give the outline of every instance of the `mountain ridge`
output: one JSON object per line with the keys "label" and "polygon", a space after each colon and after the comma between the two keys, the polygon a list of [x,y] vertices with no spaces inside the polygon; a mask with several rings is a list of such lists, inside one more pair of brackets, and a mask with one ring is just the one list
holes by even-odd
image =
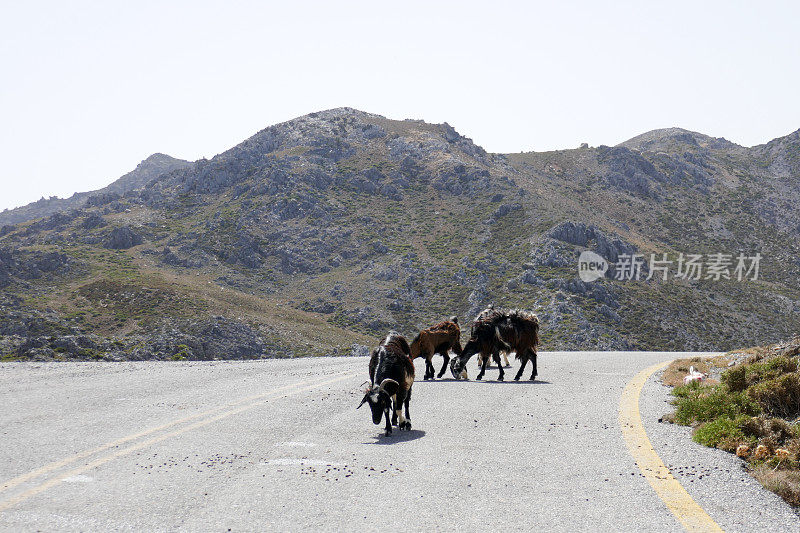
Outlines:
{"label": "mountain ridge", "polygon": [[[270,126],[220,154],[163,173],[121,197],[98,198],[79,209],[2,229],[0,238],[0,282],[8,299],[0,311],[13,319],[0,340],[0,351],[19,358],[82,358],[79,341],[60,348],[46,337],[82,339],[94,356],[113,358],[214,358],[357,353],[388,328],[409,333],[455,313],[467,322],[487,304],[533,309],[541,318],[544,349],[724,349],[790,335],[797,330],[800,311],[797,206],[800,196],[792,137],[757,150],[671,128],[633,139],[656,149],[638,150],[624,145],[513,154],[490,154],[447,124],[391,119],[346,108],[334,108]],[[613,264],[626,255],[641,253],[649,272],[650,254],[762,253],[761,278],[757,281],[668,279],[616,280],[613,267],[604,278],[588,284],[577,277],[577,258],[582,251],[593,251]]]}
{"label": "mountain ridge", "polygon": [[148,181],[163,173],[191,164],[191,162],[178,159],[162,153],[154,153],[140,162],[135,169],[118,178],[105,187],[91,191],[77,192],[68,198],[60,198],[53,196],[35,201],[25,205],[3,210],[0,214],[0,226],[25,222],[46,216],[64,212],[81,207],[92,195],[113,194],[122,195],[130,191],[140,188]]}
{"label": "mountain ridge", "polygon": [[[151,179],[169,171],[187,166],[196,162],[178,159],[163,153],[155,152],[140,162],[134,170],[118,178],[103,188],[89,191],[77,192],[68,198],[51,197],[38,200],[22,206],[4,209],[0,214],[0,225],[13,224],[27,221],[80,207],[89,195],[111,192],[122,194],[142,187]],[[748,147],[741,146],[722,137],[715,137],[678,127],[666,127],[647,131],[614,145],[640,151],[656,148],[668,140],[693,144],[703,143],[747,150],[766,149],[771,146],[800,139],[800,129],[783,136],[777,137],[765,143]],[[240,143],[213,157],[221,156],[278,128],[291,127],[310,118],[319,118],[323,120],[344,116],[355,116],[376,120],[393,120],[381,115],[360,110],[352,107],[343,106],[310,113],[263,128]],[[402,119],[402,122],[417,123],[444,127],[458,135],[455,129],[446,122],[438,124],[416,119]],[[153,173],[149,164],[158,160],[164,168]],[[546,151],[527,151],[522,153],[535,154],[569,150],[568,148]],[[491,155],[505,156],[514,154],[507,152],[486,152]]]}

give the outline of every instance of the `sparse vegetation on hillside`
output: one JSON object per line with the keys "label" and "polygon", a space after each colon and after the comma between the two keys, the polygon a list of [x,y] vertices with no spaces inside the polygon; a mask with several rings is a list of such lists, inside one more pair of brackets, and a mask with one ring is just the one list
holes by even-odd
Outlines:
{"label": "sparse vegetation on hillside", "polygon": [[[790,222],[800,198],[788,184],[797,169],[784,162],[800,141],[795,134],[751,149],[679,129],[654,131],[618,146],[517,154],[489,154],[448,125],[394,120],[344,108],[315,113],[270,127],[212,159],[188,163],[168,159],[153,161],[117,182],[118,188],[88,197],[81,207],[0,228],[0,313],[8,319],[0,334],[0,351],[23,358],[72,357],[77,351],[53,352],[42,330],[69,336],[99,335],[87,343],[100,350],[125,344],[113,357],[171,357],[188,345],[191,357],[270,356],[349,353],[393,328],[409,335],[454,313],[467,322],[488,303],[538,312],[544,349],[730,349],[755,332],[755,343],[787,336],[797,330],[800,313],[798,225]],[[617,280],[611,275],[589,284],[577,278],[577,258],[582,251],[594,251],[613,264],[622,254],[688,254],[735,253],[740,250],[763,255],[759,280]],[[217,348],[205,346],[198,332],[217,332],[228,340]]]}

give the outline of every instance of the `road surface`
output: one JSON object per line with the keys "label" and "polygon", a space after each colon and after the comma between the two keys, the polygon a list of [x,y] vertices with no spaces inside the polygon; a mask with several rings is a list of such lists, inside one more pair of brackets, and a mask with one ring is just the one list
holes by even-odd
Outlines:
{"label": "road surface", "polygon": [[[734,456],[692,444],[685,429],[656,422],[668,409],[668,390],[657,382],[658,373],[642,377],[640,399],[632,380],[644,369],[684,354],[637,352],[545,352],[539,356],[540,382],[496,382],[497,369],[488,369],[485,381],[416,381],[411,406],[412,430],[383,437],[382,426],[373,425],[367,408],[356,410],[367,375],[367,358],[332,358],[235,362],[0,364],[0,531],[498,531],[683,531],[685,522],[647,480],[652,471],[638,466],[627,441],[646,435],[652,443],[653,456],[661,460],[692,503],[713,525],[729,531],[798,531],[800,519],[788,506],[748,477]],[[641,428],[628,420],[626,404],[641,407]],[[417,376],[424,375],[424,364],[417,360]],[[474,359],[469,366],[471,379],[476,375]]]}

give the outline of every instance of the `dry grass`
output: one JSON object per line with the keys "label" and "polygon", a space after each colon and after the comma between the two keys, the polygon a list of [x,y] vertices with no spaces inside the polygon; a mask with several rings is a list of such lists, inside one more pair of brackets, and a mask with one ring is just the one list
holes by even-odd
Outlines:
{"label": "dry grass", "polygon": [[57,286],[49,286],[46,279],[38,280],[42,297],[34,302],[39,309],[54,308],[67,317],[77,317],[83,326],[98,334],[118,337],[146,330],[154,323],[165,317],[182,319],[221,316],[255,325],[264,335],[291,346],[296,355],[329,355],[335,350],[340,352],[355,343],[371,346],[377,341],[373,337],[330,323],[325,316],[293,308],[284,298],[258,296],[217,284],[215,280],[219,275],[210,268],[190,272],[158,268],[153,258],[136,249],[117,252],[79,248],[72,251],[85,266],[85,272]]}
{"label": "dry grass", "polygon": [[750,473],[767,489],[777,494],[790,504],[794,506],[800,506],[800,472],[787,470],[777,469],[765,463],[755,467]]}
{"label": "dry grass", "polygon": [[[688,373],[692,365],[696,370],[709,376],[720,372],[727,367],[729,360],[726,356],[716,356],[714,357],[698,357],[677,359],[671,363],[664,371],[662,379],[663,383],[668,386],[675,387],[683,385],[683,379]],[[708,384],[714,384],[719,381],[712,379],[708,379],[703,383]]]}
{"label": "dry grass", "polygon": [[202,300],[208,307],[209,313],[270,327],[276,329],[280,336],[293,344],[307,346],[311,353],[323,355],[336,345],[344,346],[354,343],[364,344],[370,346],[375,342],[374,338],[360,333],[338,327],[327,322],[324,317],[316,313],[299,310],[290,306],[288,302],[280,299],[270,299],[214,284],[211,276],[198,275],[156,270],[143,266],[142,271],[149,275],[160,275],[169,286],[185,295]]}
{"label": "dry grass", "polygon": [[792,357],[800,354],[800,337],[795,337],[794,339],[784,342],[761,346],[752,347],[733,351],[726,355],[736,356],[741,355],[746,355],[750,356],[747,362],[757,362],[763,359],[781,355],[787,357]]}

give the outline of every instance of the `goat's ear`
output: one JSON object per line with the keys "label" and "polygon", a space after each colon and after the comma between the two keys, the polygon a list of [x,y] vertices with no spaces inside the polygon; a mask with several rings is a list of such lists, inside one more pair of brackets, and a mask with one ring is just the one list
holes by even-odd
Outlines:
{"label": "goat's ear", "polygon": [[399,383],[392,379],[384,379],[379,387],[383,390],[390,396],[396,394],[399,389]]}

